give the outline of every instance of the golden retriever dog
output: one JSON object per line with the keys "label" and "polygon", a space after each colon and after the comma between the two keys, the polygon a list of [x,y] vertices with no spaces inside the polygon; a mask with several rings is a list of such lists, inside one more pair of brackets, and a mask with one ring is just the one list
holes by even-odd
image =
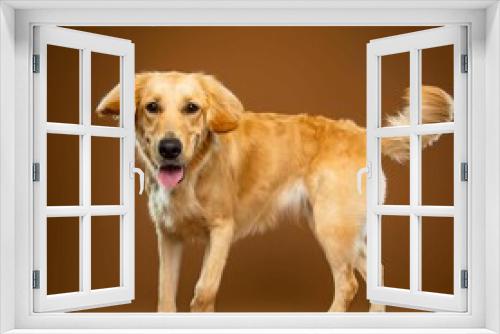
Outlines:
{"label": "golden retriever dog", "polygon": [[[355,270],[366,279],[365,196],[356,191],[356,172],[366,164],[366,130],[349,120],[333,120],[318,116],[247,112],[236,96],[212,76],[196,73],[162,72],[136,74],[135,87],[137,149],[145,164],[146,184],[150,215],[156,226],[159,256],[159,287],[158,312],[171,312],[176,310],[176,295],[183,242],[199,238],[207,243],[202,268],[191,303],[191,312],[214,311],[215,300],[231,244],[237,239],[275,227],[278,221],[299,221],[307,223],[324,251],[332,273],[335,289],[330,311],[346,311],[358,288]],[[423,119],[427,122],[451,121],[453,101],[447,93],[437,87],[423,87],[422,105]],[[409,158],[408,138],[388,138],[383,141],[383,153],[400,163]],[[119,87],[115,86],[102,100],[97,109],[98,114],[118,117],[120,108]],[[392,126],[409,124],[408,106],[386,121]],[[439,136],[434,135],[423,137],[423,147],[431,145]],[[371,305],[370,310],[383,310],[385,306]]]}

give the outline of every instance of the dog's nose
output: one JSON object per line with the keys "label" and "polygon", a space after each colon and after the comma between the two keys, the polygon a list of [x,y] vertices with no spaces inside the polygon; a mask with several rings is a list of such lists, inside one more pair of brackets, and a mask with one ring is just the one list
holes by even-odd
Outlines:
{"label": "dog's nose", "polygon": [[168,159],[173,159],[177,158],[180,154],[182,150],[182,144],[179,139],[173,138],[169,138],[167,139],[162,139],[159,143],[158,147],[159,151],[159,153],[163,158]]}

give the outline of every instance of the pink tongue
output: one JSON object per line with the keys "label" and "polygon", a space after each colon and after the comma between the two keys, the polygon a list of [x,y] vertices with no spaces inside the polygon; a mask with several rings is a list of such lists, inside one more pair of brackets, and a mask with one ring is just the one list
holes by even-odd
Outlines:
{"label": "pink tongue", "polygon": [[171,170],[160,170],[159,174],[158,175],[158,180],[166,189],[170,189],[173,188],[182,180],[183,176],[183,170],[184,169],[180,168],[179,169]]}

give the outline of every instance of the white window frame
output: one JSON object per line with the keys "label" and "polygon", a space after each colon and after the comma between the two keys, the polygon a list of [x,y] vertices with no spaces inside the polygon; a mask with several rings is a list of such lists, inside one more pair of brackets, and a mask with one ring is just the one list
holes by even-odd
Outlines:
{"label": "white window frame", "polygon": [[[33,74],[34,110],[33,122],[34,133],[33,158],[38,167],[39,180],[33,184],[34,207],[33,233],[34,243],[33,268],[38,274],[38,287],[33,289],[35,312],[80,310],[90,308],[128,303],[134,298],[134,231],[135,221],[134,166],[135,162],[134,83],[135,78],[134,61],[134,44],[127,40],[52,26],[35,26],[33,40],[34,53],[40,58],[38,72]],[[75,217],[79,219],[79,291],[47,295],[47,231],[48,219],[53,217]],[[73,49],[79,53],[79,108],[80,122],[76,124],[52,122],[47,121],[47,83],[48,45]],[[79,204],[68,206],[47,206],[47,199],[47,138],[48,134],[58,134],[79,136]],[[120,75],[120,123],[118,127],[91,125],[91,117],[91,59],[94,52],[115,56],[119,59]],[[119,216],[119,238],[120,242],[119,271],[119,286],[100,289],[91,289],[91,239],[92,217],[98,216]],[[120,203],[112,205],[92,205],[91,194],[92,173],[91,163],[92,139],[101,137],[119,139],[119,170],[115,171],[119,176]]]}
{"label": "white window frame", "polygon": [[[62,2],[41,0],[35,1],[10,0],[0,3],[0,155],[0,333],[40,333],[40,329],[59,328],[59,333],[83,333],[99,327],[101,334],[127,328],[129,333],[151,333],[160,328],[169,328],[171,332],[186,332],[179,329],[187,329],[191,332],[222,332],[216,328],[232,328],[224,332],[257,333],[309,333],[313,331],[319,333],[375,333],[377,327],[381,333],[500,333],[500,226],[500,208],[499,148],[500,72],[500,9],[497,1],[457,1],[435,0],[369,1],[302,0],[292,1],[190,1],[70,1]],[[471,136],[468,144],[470,172],[468,214],[469,221],[468,246],[469,270],[468,309],[467,313],[397,314],[256,313],[180,314],[131,314],[127,313],[101,314],[90,313],[72,314],[61,313],[37,314],[32,313],[31,268],[32,212],[29,206],[32,199],[30,172],[31,168],[32,113],[30,59],[32,26],[36,24],[79,25],[352,25],[419,25],[468,24],[471,32],[469,40],[471,54],[468,132]]]}
{"label": "white window frame", "polygon": [[[370,169],[367,181],[367,294],[369,299],[378,303],[434,311],[452,311],[463,312],[467,310],[467,289],[462,286],[462,272],[467,270],[467,181],[461,179],[461,163],[467,163],[467,87],[468,73],[463,71],[463,55],[467,56],[467,26],[452,25],[372,40],[367,47],[367,165]],[[453,45],[453,69],[454,121],[425,124],[421,123],[422,52],[428,49],[448,45]],[[422,224],[421,217],[451,217],[453,226],[453,293],[449,294],[422,291]],[[422,205],[421,200],[422,185],[421,160],[422,147],[420,137],[425,134],[446,134],[453,134],[453,170],[447,172],[453,173],[453,187],[454,193],[453,206]],[[382,244],[381,226],[383,217],[391,215],[409,217],[409,289],[404,289],[384,286],[381,254]],[[409,92],[409,116],[410,124],[402,126],[384,126],[382,106],[382,79],[383,75],[382,62],[383,57],[408,52],[410,77]],[[409,137],[410,147],[408,166],[410,171],[409,200],[408,205],[390,205],[383,203],[381,185],[382,165],[380,143],[382,139],[400,136]]]}

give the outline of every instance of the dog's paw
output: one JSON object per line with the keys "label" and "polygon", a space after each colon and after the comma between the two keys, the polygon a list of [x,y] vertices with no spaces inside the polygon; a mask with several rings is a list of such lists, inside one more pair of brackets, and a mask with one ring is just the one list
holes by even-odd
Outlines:
{"label": "dog's paw", "polygon": [[168,313],[175,313],[176,311],[176,307],[174,304],[166,303],[164,304],[159,304],[157,308],[158,313],[159,312]]}
{"label": "dog's paw", "polygon": [[190,304],[190,308],[191,312],[214,312],[215,306],[215,297],[213,294],[205,293],[196,293]]}
{"label": "dog's paw", "polygon": [[204,303],[200,302],[196,299],[193,299],[190,305],[190,308],[191,312],[214,312],[214,303]]}
{"label": "dog's paw", "polygon": [[385,312],[386,310],[386,306],[381,304],[370,304],[369,312]]}

